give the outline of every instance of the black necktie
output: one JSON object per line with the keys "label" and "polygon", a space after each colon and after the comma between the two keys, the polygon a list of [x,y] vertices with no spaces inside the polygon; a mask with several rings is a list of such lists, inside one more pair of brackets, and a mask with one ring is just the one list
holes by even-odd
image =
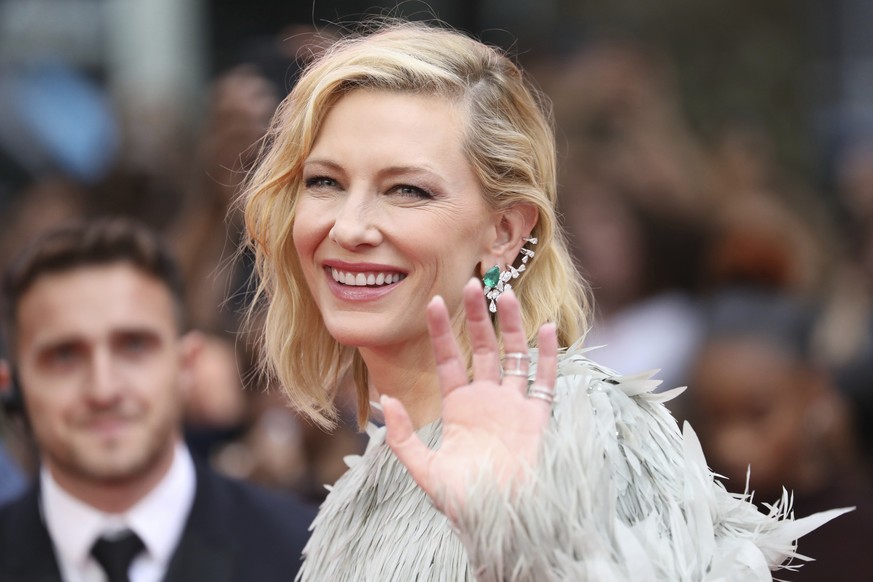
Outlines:
{"label": "black necktie", "polygon": [[127,530],[109,540],[103,536],[96,541],[90,552],[103,569],[108,578],[108,582],[130,582],[128,571],[133,559],[145,548],[142,541],[133,531]]}

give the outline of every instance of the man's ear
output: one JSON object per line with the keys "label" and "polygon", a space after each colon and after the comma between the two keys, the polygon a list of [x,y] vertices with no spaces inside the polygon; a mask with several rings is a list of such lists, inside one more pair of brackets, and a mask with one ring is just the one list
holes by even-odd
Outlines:
{"label": "man's ear", "polygon": [[191,391],[197,375],[197,363],[199,356],[203,349],[205,342],[205,337],[202,332],[194,330],[186,333],[181,337],[179,346],[180,352],[180,387],[184,397]]}
{"label": "man's ear", "polygon": [[11,390],[11,372],[10,367],[8,363],[5,359],[0,358],[0,394],[4,394]]}
{"label": "man's ear", "polygon": [[17,406],[15,390],[16,388],[13,383],[10,365],[5,359],[0,358],[0,402],[2,402],[4,408],[8,413]]}
{"label": "man's ear", "polygon": [[16,374],[12,370],[10,362],[6,359],[0,358],[0,408],[4,414],[10,417],[16,415],[20,415],[27,421],[26,416],[25,403],[20,384],[17,380]]}
{"label": "man's ear", "polygon": [[534,205],[525,203],[518,203],[499,213],[496,218],[495,235],[488,250],[481,262],[482,275],[496,264],[502,269],[514,263],[522,247],[525,243],[524,238],[530,235],[538,219],[538,210]]}

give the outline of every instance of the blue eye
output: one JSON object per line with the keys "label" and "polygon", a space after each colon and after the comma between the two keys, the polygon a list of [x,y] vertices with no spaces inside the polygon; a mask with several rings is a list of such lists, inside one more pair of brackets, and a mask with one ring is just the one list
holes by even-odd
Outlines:
{"label": "blue eye", "polygon": [[324,176],[314,176],[316,177],[306,178],[305,183],[306,188],[314,189],[323,188],[327,188],[336,187],[337,183],[334,179]]}
{"label": "blue eye", "polygon": [[407,184],[402,184],[394,186],[391,190],[403,196],[424,199],[431,199],[434,197],[431,192],[423,188]]}

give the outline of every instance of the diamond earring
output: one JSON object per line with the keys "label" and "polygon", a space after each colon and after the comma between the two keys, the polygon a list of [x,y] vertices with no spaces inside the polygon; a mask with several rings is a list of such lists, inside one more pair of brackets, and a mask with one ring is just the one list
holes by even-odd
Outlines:
{"label": "diamond earring", "polygon": [[[529,259],[535,255],[534,251],[528,249],[523,246],[519,252],[521,259],[519,266],[517,268],[510,264],[506,270],[501,270],[500,266],[496,264],[487,271],[483,277],[484,289],[484,295],[490,301],[489,306],[489,310],[492,314],[496,312],[496,300],[501,294],[512,287],[510,283],[512,279],[518,278],[520,273],[526,270],[526,265]],[[534,237],[525,237],[524,240],[526,244],[537,245],[538,239]]]}

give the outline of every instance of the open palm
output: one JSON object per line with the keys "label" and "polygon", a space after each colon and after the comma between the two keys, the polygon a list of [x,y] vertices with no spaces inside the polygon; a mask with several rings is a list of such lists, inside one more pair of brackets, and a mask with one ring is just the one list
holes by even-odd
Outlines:
{"label": "open palm", "polygon": [[[464,288],[464,303],[473,357],[473,381],[469,379],[466,366],[453,333],[447,308],[441,298],[435,298],[428,307],[427,319],[442,392],[442,442],[437,450],[429,450],[416,434],[411,421],[402,404],[396,399],[383,396],[387,434],[386,441],[418,484],[442,511],[463,504],[470,486],[483,476],[483,471],[501,486],[512,487],[536,461],[544,429],[550,417],[551,405],[545,400],[527,397],[528,381],[526,375],[501,377],[500,354],[494,330],[482,296],[481,284],[472,279]],[[505,353],[526,353],[528,349],[517,298],[510,290],[502,295],[497,305]],[[550,391],[555,388],[557,341],[554,325],[546,324],[538,332],[539,355],[534,385]]]}

